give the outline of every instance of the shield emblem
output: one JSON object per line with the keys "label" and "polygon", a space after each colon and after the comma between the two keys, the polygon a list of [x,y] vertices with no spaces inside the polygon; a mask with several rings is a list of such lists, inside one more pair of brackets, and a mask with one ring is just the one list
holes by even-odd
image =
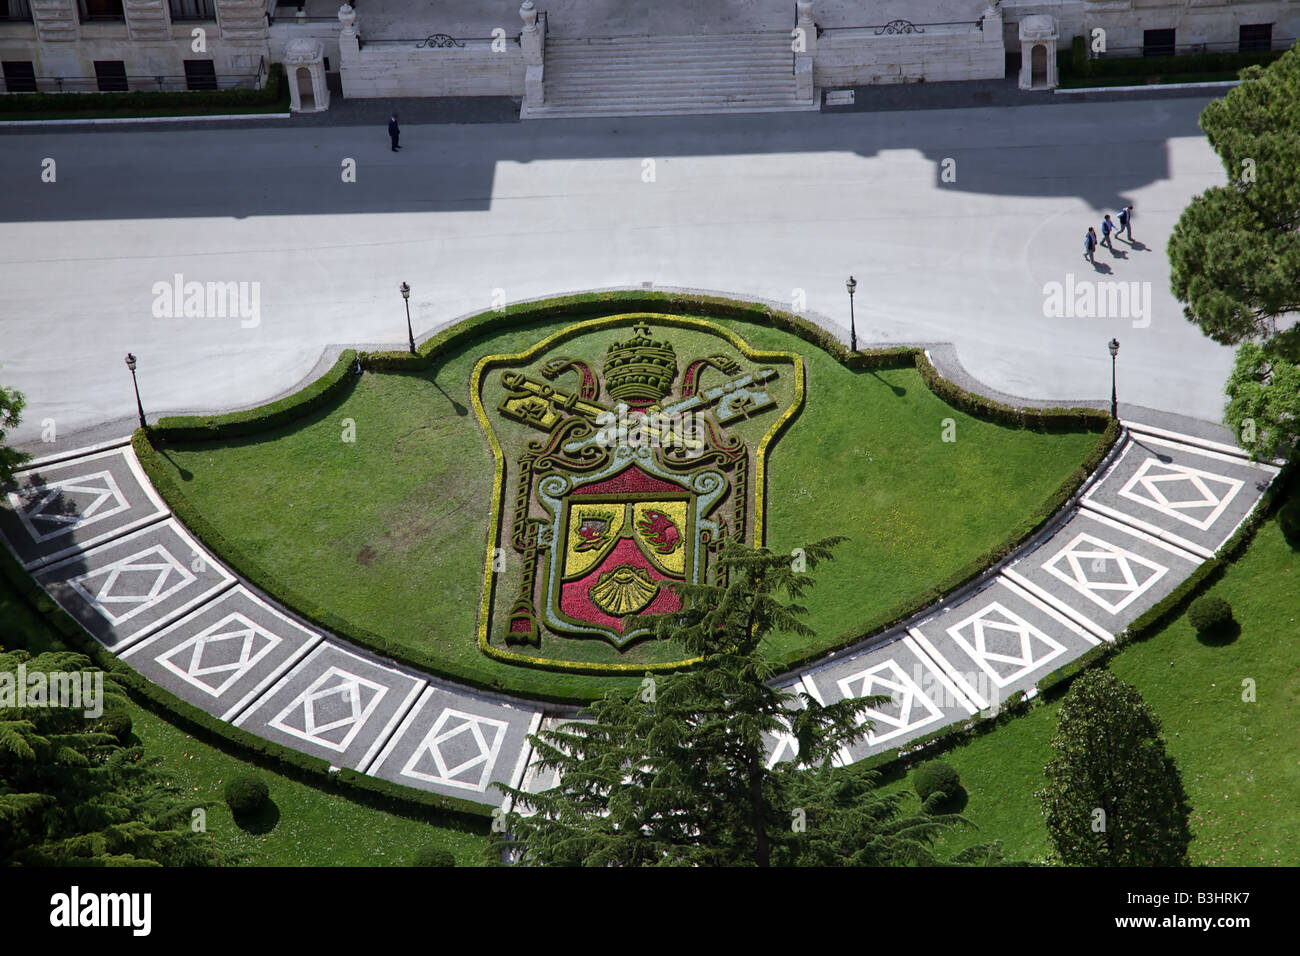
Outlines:
{"label": "shield emblem", "polygon": [[629,619],[639,615],[668,613],[680,609],[681,602],[671,585],[697,579],[701,547],[716,535],[716,525],[707,516],[720,495],[716,492],[701,494],[679,475],[660,473],[651,458],[641,460],[616,462],[614,472],[573,483],[556,495],[541,489],[539,496],[554,520],[551,539],[564,545],[552,549],[552,563],[544,587],[546,597],[544,619],[547,626],[563,633],[603,637],[620,647],[650,632]]}
{"label": "shield emblem", "polygon": [[490,516],[478,634],[479,647],[489,656],[523,666],[612,674],[671,669],[684,665],[670,640],[658,646],[644,618],[681,609],[677,585],[709,582],[713,557],[727,538],[763,543],[767,456],[804,401],[804,367],[798,353],[755,350],[732,331],[693,317],[641,313],[603,317],[570,326],[517,353],[482,357],[470,381],[474,410],[492,449],[496,473]]}

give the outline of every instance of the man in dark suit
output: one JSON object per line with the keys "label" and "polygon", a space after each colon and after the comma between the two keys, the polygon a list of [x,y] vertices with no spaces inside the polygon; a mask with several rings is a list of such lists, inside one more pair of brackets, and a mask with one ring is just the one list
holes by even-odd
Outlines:
{"label": "man in dark suit", "polygon": [[392,151],[397,151],[401,148],[399,144],[399,139],[400,131],[398,121],[398,113],[392,112],[388,125],[388,132],[390,136]]}

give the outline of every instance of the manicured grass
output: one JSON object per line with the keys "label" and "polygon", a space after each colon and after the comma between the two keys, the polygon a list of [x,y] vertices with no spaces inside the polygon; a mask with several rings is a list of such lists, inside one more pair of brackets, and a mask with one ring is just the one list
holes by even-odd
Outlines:
{"label": "manicured grass", "polygon": [[[133,705],[131,712],[135,733],[148,755],[163,757],[162,774],[200,801],[212,804],[206,809],[206,826],[221,865],[294,866],[369,866],[410,865],[416,850],[427,845],[445,848],[455,855],[458,865],[481,866],[487,836],[467,830],[453,829],[363,805],[287,777],[248,764],[190,736],[154,714]],[[260,815],[246,828],[237,825],[222,797],[223,783],[241,773],[255,773],[268,783],[273,810]]]}
{"label": "manicured grass", "polygon": [[[1218,646],[1201,642],[1183,615],[1150,638],[1125,648],[1109,665],[1117,676],[1135,685],[1162,720],[1167,746],[1177,762],[1192,805],[1192,862],[1208,866],[1300,865],[1300,808],[1293,796],[1300,791],[1300,756],[1295,745],[1300,704],[1300,553],[1286,542],[1275,520],[1264,524],[1245,555],[1208,591],[1230,602],[1242,631],[1234,641]],[[959,772],[971,799],[964,812],[980,829],[950,834],[943,843],[953,849],[984,840],[1002,839],[1009,857],[1026,860],[1044,859],[1050,848],[1034,791],[1041,787],[1059,701],[1039,708],[944,756]],[[1256,701],[1243,701],[1243,680],[1254,680]],[[890,788],[910,785],[897,780]]]}
{"label": "manicured grass", "polygon": [[[223,534],[289,589],[418,656],[434,659],[441,674],[520,693],[595,696],[613,687],[629,689],[636,681],[538,671],[488,659],[475,644],[492,476],[492,455],[471,413],[468,387],[473,366],[482,354],[518,351],[564,326],[557,324],[490,335],[423,374],[365,374],[340,404],[286,428],[238,441],[166,448],[186,498]],[[803,353],[808,369],[807,407],[780,441],[769,465],[768,546],[783,551],[834,533],[849,536],[807,600],[815,640],[773,635],[767,646],[779,662],[834,648],[863,633],[863,626],[1006,540],[1080,463],[1099,439],[1096,433],[1042,434],[993,425],[960,413],[933,396],[914,369],[855,374],[792,334],[736,321],[728,324],[756,346]],[[355,442],[343,441],[347,419],[355,423]],[[941,440],[950,418],[956,441]]]}
{"label": "manicured grass", "polygon": [[[135,734],[148,756],[161,756],[164,777],[194,796],[196,803],[207,803],[206,826],[216,861],[223,865],[292,866],[339,866],[408,865],[417,849],[427,845],[450,849],[460,865],[481,865],[486,834],[447,827],[363,805],[241,760],[192,737],[173,724],[132,702],[129,708]],[[0,642],[9,648],[24,647],[34,654],[66,648],[42,621],[17,595],[7,581],[0,577],[0,619],[6,624]],[[236,824],[222,798],[223,781],[244,773],[260,775],[268,784],[274,809],[261,816],[247,830]]]}

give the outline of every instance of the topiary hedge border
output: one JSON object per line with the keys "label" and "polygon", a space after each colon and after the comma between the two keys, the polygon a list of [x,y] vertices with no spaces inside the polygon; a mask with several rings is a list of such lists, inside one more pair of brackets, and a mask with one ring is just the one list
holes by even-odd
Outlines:
{"label": "topiary hedge border", "polygon": [[1089,57],[1086,37],[1077,35],[1072,39],[1070,57],[1060,59],[1061,79],[1086,78],[1168,76],[1232,72],[1254,65],[1266,66],[1286,54],[1286,50],[1190,54],[1156,57]]}
{"label": "topiary hedge border", "polygon": [[138,91],[107,93],[56,93],[44,92],[7,94],[0,98],[0,113],[40,113],[140,111],[173,108],[183,109],[261,106],[282,106],[287,112],[289,92],[283,64],[273,64],[268,72],[267,82],[262,89],[201,90],[197,91]]}

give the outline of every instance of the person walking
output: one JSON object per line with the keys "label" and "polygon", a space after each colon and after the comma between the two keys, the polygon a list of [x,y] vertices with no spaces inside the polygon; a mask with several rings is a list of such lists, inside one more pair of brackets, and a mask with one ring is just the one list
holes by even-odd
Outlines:
{"label": "person walking", "polygon": [[1114,249],[1111,238],[1112,233],[1117,231],[1115,224],[1107,213],[1104,217],[1102,224],[1102,239],[1101,244],[1107,246],[1114,253]]}
{"label": "person walking", "polygon": [[1091,264],[1095,265],[1095,260],[1094,256],[1097,243],[1097,239],[1095,229],[1090,226],[1085,237],[1085,249],[1084,256]]}
{"label": "person walking", "polygon": [[1119,233],[1127,232],[1127,238],[1130,243],[1134,242],[1131,232],[1131,227],[1133,207],[1130,203],[1118,212]]}
{"label": "person walking", "polygon": [[393,112],[390,117],[388,124],[388,132],[390,136],[392,152],[400,150],[399,139],[400,131],[397,112]]}

